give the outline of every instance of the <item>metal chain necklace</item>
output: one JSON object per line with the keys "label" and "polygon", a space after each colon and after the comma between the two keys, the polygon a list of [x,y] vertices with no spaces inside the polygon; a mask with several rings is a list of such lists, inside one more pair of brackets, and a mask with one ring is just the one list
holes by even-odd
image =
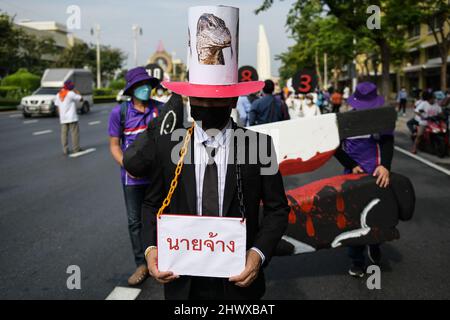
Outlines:
{"label": "metal chain necklace", "polygon": [[[163,212],[170,204],[172,196],[178,184],[178,179],[182,171],[184,163],[184,159],[187,152],[188,145],[191,139],[192,133],[193,135],[194,123],[188,130],[186,135],[184,139],[183,145],[180,152],[180,158],[177,164],[175,172],[174,177],[171,182],[169,191],[161,206],[158,211],[157,216],[159,219]],[[237,157],[237,145],[235,137],[233,134],[234,156],[234,160],[236,175],[236,181],[237,193],[239,204],[239,211],[243,221],[246,217],[246,211],[244,201],[244,196],[242,182],[242,177],[241,166],[238,162]],[[237,127],[235,123],[233,123],[233,130],[236,130]]]}
{"label": "metal chain necklace", "polygon": [[[237,157],[237,140],[233,133],[234,156],[234,159],[236,175],[237,196],[238,196],[240,214],[242,218],[242,220],[245,220],[246,216],[246,210],[244,202],[244,196],[242,182],[242,177],[241,166],[238,162]],[[233,121],[233,127],[234,133],[237,128],[237,126]]]}

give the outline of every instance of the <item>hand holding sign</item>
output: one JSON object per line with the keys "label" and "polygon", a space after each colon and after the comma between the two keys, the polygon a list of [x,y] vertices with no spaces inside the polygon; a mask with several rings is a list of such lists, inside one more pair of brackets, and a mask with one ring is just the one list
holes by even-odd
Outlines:
{"label": "hand holding sign", "polygon": [[149,271],[150,275],[157,281],[162,284],[168,283],[178,278],[179,278],[179,276],[172,274],[174,273],[169,271],[165,272],[160,272],[158,269],[158,252],[156,248],[152,250],[151,250],[146,258]]}
{"label": "hand holding sign", "polygon": [[[151,266],[156,278],[162,281],[173,281],[173,273],[178,275],[201,276],[224,278],[228,278],[240,273],[244,274],[241,281],[249,280],[249,276],[253,277],[254,269],[254,259],[251,255],[250,265],[246,265],[246,222],[241,218],[180,215],[162,214],[157,220],[157,238],[159,259],[152,256]],[[242,270],[249,270],[249,275]],[[158,271],[171,271],[170,273]]]}
{"label": "hand holding sign", "polygon": [[236,285],[240,287],[247,287],[251,285],[257,277],[259,273],[259,271],[261,264],[261,256],[257,252],[253,250],[248,250],[246,260],[246,265],[244,271],[240,275],[232,277],[228,280],[231,282],[235,282]]}

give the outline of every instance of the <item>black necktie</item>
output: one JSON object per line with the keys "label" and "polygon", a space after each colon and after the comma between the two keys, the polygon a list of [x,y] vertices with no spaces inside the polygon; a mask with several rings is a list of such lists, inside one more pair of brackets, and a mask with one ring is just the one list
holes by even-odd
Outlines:
{"label": "black necktie", "polygon": [[218,182],[218,171],[217,166],[214,159],[217,149],[210,147],[205,146],[208,157],[208,162],[206,166],[203,183],[202,202],[202,216],[219,216],[219,205]]}

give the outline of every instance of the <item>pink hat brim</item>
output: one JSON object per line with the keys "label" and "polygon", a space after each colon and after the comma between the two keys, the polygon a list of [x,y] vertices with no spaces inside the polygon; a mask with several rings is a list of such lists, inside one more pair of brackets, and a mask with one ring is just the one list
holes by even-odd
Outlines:
{"label": "pink hat brim", "polygon": [[188,82],[168,82],[166,81],[162,83],[164,87],[180,95],[191,97],[208,98],[225,98],[236,97],[246,95],[260,91],[264,86],[264,81],[255,81],[241,82],[236,84],[228,85],[206,85],[192,84]]}

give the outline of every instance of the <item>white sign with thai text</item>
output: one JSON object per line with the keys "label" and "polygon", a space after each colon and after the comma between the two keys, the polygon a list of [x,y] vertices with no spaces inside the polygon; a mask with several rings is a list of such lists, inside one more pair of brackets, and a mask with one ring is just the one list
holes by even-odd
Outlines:
{"label": "white sign with thai text", "polygon": [[204,276],[210,277],[225,278],[238,275],[244,270],[246,257],[246,222],[239,218],[180,215],[163,214],[157,220],[158,267],[159,271],[170,271],[177,275]]}

